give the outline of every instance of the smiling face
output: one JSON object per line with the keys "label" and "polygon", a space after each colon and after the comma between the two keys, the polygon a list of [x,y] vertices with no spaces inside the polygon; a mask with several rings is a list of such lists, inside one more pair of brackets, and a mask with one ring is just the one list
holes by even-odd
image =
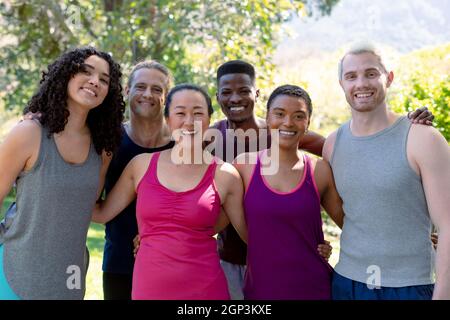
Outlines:
{"label": "smiling face", "polygon": [[378,106],[385,106],[385,101],[387,88],[391,85],[393,78],[393,73],[385,70],[381,64],[378,57],[372,53],[367,52],[358,54],[349,54],[342,60],[342,76],[340,83],[344,91],[346,98],[352,109],[357,112],[367,112],[375,110]]}
{"label": "smiling face", "polygon": [[[208,106],[204,96],[200,92],[189,89],[185,89],[175,92],[173,95],[169,107],[169,114],[167,120],[168,125],[172,133],[176,130],[180,130],[181,136],[184,139],[189,138],[194,140],[194,137],[205,133],[209,126],[210,121],[210,117],[208,113]],[[203,139],[195,139],[201,141]]]}
{"label": "smiling face", "polygon": [[168,77],[158,70],[153,68],[141,68],[134,73],[128,89],[127,87],[127,93],[129,97],[129,103],[132,116],[136,117],[153,118],[158,115],[162,115],[165,98],[167,89]]}
{"label": "smiling face", "polygon": [[285,149],[297,149],[300,139],[304,134],[309,125],[309,111],[306,103],[301,97],[280,94],[274,98],[270,105],[267,115],[267,124],[270,129],[278,130],[279,136],[279,147]]}
{"label": "smiling face", "polygon": [[254,116],[253,112],[255,103],[259,93],[256,89],[249,75],[242,73],[233,73],[229,74],[226,74],[220,77],[218,85],[217,100],[220,105],[223,112],[229,121],[237,123],[241,123],[252,118]]}
{"label": "smiling face", "polygon": [[79,72],[72,76],[68,83],[68,97],[67,104],[70,109],[76,105],[89,110],[95,108],[103,102],[108,93],[110,77],[109,72],[110,68],[108,62],[96,55],[92,55],[85,60],[81,67]]}

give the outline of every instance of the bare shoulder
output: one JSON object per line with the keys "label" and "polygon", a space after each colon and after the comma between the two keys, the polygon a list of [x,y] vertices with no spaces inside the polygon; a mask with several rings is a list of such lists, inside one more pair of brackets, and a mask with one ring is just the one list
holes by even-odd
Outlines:
{"label": "bare shoulder", "polygon": [[332,153],[333,155],[334,146],[336,139],[338,130],[336,130],[330,134],[326,139],[324,144],[322,154],[324,159],[329,162],[331,159]]}
{"label": "bare shoulder", "polygon": [[443,135],[435,128],[431,126],[427,126],[419,124],[412,124],[409,132],[407,145],[408,151],[415,155],[419,155],[427,157],[433,155],[433,151],[440,149],[448,149],[448,143],[445,139]]}
{"label": "bare shoulder", "polygon": [[223,164],[218,164],[216,171],[216,176],[229,180],[236,180],[236,178],[240,178],[239,172],[238,171],[232,164],[225,162],[221,163]]}
{"label": "bare shoulder", "polygon": [[40,125],[34,120],[23,120],[14,126],[5,138],[4,142],[9,142],[13,144],[22,151],[24,148],[29,150],[39,146],[42,132]]}
{"label": "bare shoulder", "polygon": [[439,143],[440,142],[445,141],[445,139],[441,133],[435,128],[431,126],[428,126],[420,124],[412,124],[410,130],[408,141],[410,141],[414,143],[431,143],[435,142]]}
{"label": "bare shoulder", "polygon": [[32,136],[35,136],[40,137],[41,133],[41,127],[37,122],[37,120],[22,120],[15,125],[10,132],[10,134],[17,135],[25,136],[28,138]]}
{"label": "bare shoulder", "polygon": [[225,162],[217,165],[215,176],[216,185],[219,191],[222,195],[228,194],[237,190],[239,190],[239,186],[242,186],[242,180],[240,175],[237,169],[230,163]]}
{"label": "bare shoulder", "polygon": [[322,159],[315,159],[315,169],[313,165],[315,176],[319,175],[322,176],[328,176],[332,173],[331,168],[328,162]]}
{"label": "bare shoulder", "polygon": [[143,167],[147,168],[154,154],[152,153],[144,153],[136,155],[129,163],[128,166],[135,167]]}
{"label": "bare shoulder", "polygon": [[326,190],[332,181],[333,177],[331,168],[328,162],[322,159],[317,159],[316,161],[316,165],[314,171],[314,177],[318,190],[321,195],[323,194],[324,190]]}
{"label": "bare shoulder", "polygon": [[255,164],[257,160],[258,154],[258,152],[249,152],[247,153],[243,153],[237,156],[233,162],[234,165],[237,166],[249,164]]}

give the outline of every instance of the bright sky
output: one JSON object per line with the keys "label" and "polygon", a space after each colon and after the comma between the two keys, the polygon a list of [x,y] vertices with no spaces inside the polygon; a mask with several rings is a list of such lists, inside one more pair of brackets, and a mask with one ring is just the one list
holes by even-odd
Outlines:
{"label": "bright sky", "polygon": [[402,53],[428,46],[438,45],[450,41],[450,0],[341,0],[333,9],[332,15],[317,19],[311,18],[297,19],[289,24],[290,29],[294,32],[294,41],[284,41],[279,49],[283,51],[289,47],[298,50],[315,48],[320,50],[333,51],[354,40],[369,39],[379,44],[387,45]]}

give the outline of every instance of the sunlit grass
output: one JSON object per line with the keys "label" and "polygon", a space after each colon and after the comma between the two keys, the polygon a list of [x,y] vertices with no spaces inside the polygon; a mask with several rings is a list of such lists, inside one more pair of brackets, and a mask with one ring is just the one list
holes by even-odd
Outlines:
{"label": "sunlit grass", "polygon": [[104,244],[104,226],[99,224],[91,223],[88,233],[87,244],[90,254],[90,261],[86,281],[86,289],[85,300],[103,300],[102,270],[102,264]]}

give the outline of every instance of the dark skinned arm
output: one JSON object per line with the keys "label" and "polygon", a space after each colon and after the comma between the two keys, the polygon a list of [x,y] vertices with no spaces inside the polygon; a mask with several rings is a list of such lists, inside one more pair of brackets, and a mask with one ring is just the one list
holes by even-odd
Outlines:
{"label": "dark skinned arm", "polygon": [[322,149],[325,141],[325,137],[317,133],[308,131],[301,139],[299,143],[299,149],[301,149],[313,154],[321,157],[322,155]]}

